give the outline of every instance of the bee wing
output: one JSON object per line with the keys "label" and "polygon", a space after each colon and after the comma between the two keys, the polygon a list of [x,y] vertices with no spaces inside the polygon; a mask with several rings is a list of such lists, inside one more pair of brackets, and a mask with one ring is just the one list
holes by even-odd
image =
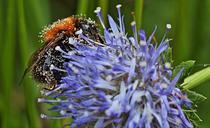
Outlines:
{"label": "bee wing", "polygon": [[28,73],[32,70],[35,65],[37,65],[37,64],[40,60],[41,58],[39,57],[42,57],[48,49],[52,47],[54,45],[61,39],[63,38],[63,35],[59,35],[61,36],[57,36],[59,37],[54,39],[56,40],[54,40],[44,44],[43,46],[32,54],[29,60],[27,68],[25,69],[23,74],[18,85],[21,85],[22,84],[25,77],[27,73]]}
{"label": "bee wing", "polygon": [[28,66],[30,70],[29,71],[38,63],[36,62],[39,62],[41,57],[45,54],[46,51],[48,51],[48,49],[52,47],[52,46],[57,44],[58,41],[62,39],[64,35],[62,34],[60,35],[56,38],[54,38],[56,39],[51,41],[47,43],[46,43],[38,50],[33,53],[29,61]]}

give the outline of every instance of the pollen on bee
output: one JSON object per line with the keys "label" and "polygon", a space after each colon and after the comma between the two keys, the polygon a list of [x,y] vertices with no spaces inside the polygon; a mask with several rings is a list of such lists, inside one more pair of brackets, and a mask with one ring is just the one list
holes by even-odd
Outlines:
{"label": "pollen on bee", "polygon": [[44,114],[42,114],[39,116],[43,119],[47,118],[48,117]]}
{"label": "pollen on bee", "polygon": [[44,29],[43,34],[42,34],[44,42],[49,42],[55,39],[57,34],[58,33],[62,31],[66,32],[64,33],[70,36],[71,35],[72,35],[75,28],[75,23],[77,19],[73,17],[69,17],[67,18],[66,18],[62,20],[60,20],[54,23],[50,26]]}

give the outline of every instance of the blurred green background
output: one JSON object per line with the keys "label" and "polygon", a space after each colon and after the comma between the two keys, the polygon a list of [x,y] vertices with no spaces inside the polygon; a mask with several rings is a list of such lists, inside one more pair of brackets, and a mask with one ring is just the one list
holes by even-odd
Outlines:
{"label": "blurred green background", "polygon": [[[39,33],[45,25],[52,23],[54,21],[73,15],[82,13],[91,18],[97,20],[97,18],[93,12],[96,7],[101,6],[105,18],[108,12],[116,18],[117,14],[115,6],[118,2],[122,3],[122,12],[125,16],[125,22],[128,32],[131,33],[130,24],[133,18],[130,12],[135,12],[135,18],[137,21],[138,26],[146,30],[147,34],[151,33],[156,24],[158,28],[156,35],[158,40],[162,40],[161,39],[165,30],[165,25],[168,23],[172,24],[172,30],[168,36],[174,39],[171,44],[173,48],[173,56],[176,64],[189,59],[196,59],[198,64],[210,63],[210,0],[0,0],[0,124],[2,128],[59,128],[68,120],[57,121],[59,120],[41,120],[39,114],[45,109],[41,105],[37,103],[37,99],[40,95],[35,83],[30,78],[26,78],[22,86],[17,86],[25,69],[29,58],[33,51],[41,46],[38,36]],[[200,104],[199,103],[198,111],[203,120],[201,128],[210,128],[210,81],[209,81],[194,89],[208,97],[206,101]]]}

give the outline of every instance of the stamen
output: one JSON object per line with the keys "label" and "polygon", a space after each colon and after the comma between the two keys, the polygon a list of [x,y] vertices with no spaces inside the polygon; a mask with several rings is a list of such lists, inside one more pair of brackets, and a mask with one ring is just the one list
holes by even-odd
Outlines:
{"label": "stamen", "polygon": [[112,80],[112,76],[110,75],[109,74],[106,78],[107,81],[111,81]]}
{"label": "stamen", "polygon": [[134,36],[136,44],[135,42],[135,44],[137,47],[138,41],[137,33],[136,22],[134,21],[132,22],[131,23],[131,24]]}
{"label": "stamen", "polygon": [[171,28],[171,24],[166,24],[166,29],[170,30]]}
{"label": "stamen", "polygon": [[[59,86],[51,91],[44,93],[45,96],[48,96],[56,92],[62,88],[62,85],[59,85]],[[60,102],[59,99],[56,99],[56,102]]]}
{"label": "stamen", "polygon": [[136,24],[136,22],[134,20],[132,23],[131,21],[131,26],[135,26]]}
{"label": "stamen", "polygon": [[166,88],[169,86],[165,83],[161,83],[160,86],[165,89]]}
{"label": "stamen", "polygon": [[71,104],[67,106],[69,107],[67,108],[72,109],[73,107],[73,105]]}
{"label": "stamen", "polygon": [[77,51],[69,51],[68,54],[69,55],[71,55],[69,56],[73,55],[77,53]]}
{"label": "stamen", "polygon": [[79,30],[74,33],[77,35],[83,34],[81,33],[83,32],[82,29]]}
{"label": "stamen", "polygon": [[55,49],[55,50],[60,52],[66,55],[69,54],[67,53],[63,50],[62,50],[60,46],[56,46]]}
{"label": "stamen", "polygon": [[73,38],[69,38],[69,44],[75,44],[76,42]]}
{"label": "stamen", "polygon": [[88,110],[87,112],[86,110],[83,115],[84,116],[88,116],[89,114]]}
{"label": "stamen", "polygon": [[46,99],[40,98],[39,98],[38,97],[37,102],[42,102]]}
{"label": "stamen", "polygon": [[167,38],[166,37],[165,42],[169,42],[173,40],[174,39],[169,39]]}
{"label": "stamen", "polygon": [[65,115],[59,116],[48,116],[44,114],[42,114],[39,116],[43,119],[62,119],[67,117],[71,117],[71,115],[63,114]]}
{"label": "stamen", "polygon": [[168,69],[172,68],[171,67],[171,64],[168,62],[165,63],[165,68]]}
{"label": "stamen", "polygon": [[103,28],[103,29],[107,29],[106,28],[104,24],[102,16],[101,9],[100,7],[97,7],[95,11],[94,11],[97,15],[100,21]]}
{"label": "stamen", "polygon": [[60,102],[62,100],[60,98],[56,98],[56,101]]}
{"label": "stamen", "polygon": [[163,42],[164,41],[167,34],[170,30],[172,28],[171,25],[172,24],[166,24],[166,30],[161,42]]}
{"label": "stamen", "polygon": [[144,85],[144,82],[140,82],[139,87],[144,87],[145,83]]}
{"label": "stamen", "polygon": [[43,114],[42,114],[39,116],[43,119],[47,119],[47,115]]}
{"label": "stamen", "polygon": [[69,63],[68,65],[70,69],[71,67],[71,69],[76,75],[79,71],[78,68],[77,68],[71,64]]}
{"label": "stamen", "polygon": [[146,41],[144,40],[140,40],[140,45],[145,46],[146,46]]}
{"label": "stamen", "polygon": [[62,72],[66,72],[66,70],[55,67],[52,63],[50,66],[50,70],[57,70]]}
{"label": "stamen", "polygon": [[60,112],[61,115],[65,115],[66,113],[66,111],[62,110]]}
{"label": "stamen", "polygon": [[86,41],[91,45],[93,46],[93,44],[101,45],[102,46],[107,46],[105,45],[100,43],[89,38],[82,34],[80,34],[80,37]]}
{"label": "stamen", "polygon": [[120,9],[122,5],[120,4],[119,3],[116,7],[118,12],[118,18],[120,26],[120,33],[123,33],[123,28],[122,25],[123,27],[122,22],[121,10]]}
{"label": "stamen", "polygon": [[145,61],[141,61],[140,64],[141,67],[146,67],[147,66],[147,62]]}
{"label": "stamen", "polygon": [[75,67],[73,67],[72,69],[75,74],[76,74],[80,71]]}
{"label": "stamen", "polygon": [[40,102],[44,103],[42,102],[47,103],[56,103],[60,102],[64,103],[69,101],[67,100],[56,99],[54,100],[50,100],[42,98],[38,98],[38,100],[37,100],[40,104]]}
{"label": "stamen", "polygon": [[41,95],[44,95],[45,93],[46,92],[42,90],[40,91]]}
{"label": "stamen", "polygon": [[120,4],[116,5],[116,8],[121,8],[122,6],[123,5]]}
{"label": "stamen", "polygon": [[92,46],[94,45],[90,42],[90,39],[81,33],[80,35],[79,33],[80,38],[84,39],[86,42],[87,43]]}

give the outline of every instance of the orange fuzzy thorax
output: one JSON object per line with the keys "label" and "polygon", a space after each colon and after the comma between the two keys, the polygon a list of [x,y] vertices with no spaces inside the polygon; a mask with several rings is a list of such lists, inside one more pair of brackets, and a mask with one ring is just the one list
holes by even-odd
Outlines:
{"label": "orange fuzzy thorax", "polygon": [[49,42],[55,39],[57,34],[62,31],[64,31],[66,35],[70,36],[71,35],[72,35],[75,30],[75,23],[77,22],[77,18],[73,17],[70,17],[66,18],[62,20],[58,21],[53,24],[48,28],[45,30],[44,30],[45,32],[43,34],[43,38],[45,43]]}

